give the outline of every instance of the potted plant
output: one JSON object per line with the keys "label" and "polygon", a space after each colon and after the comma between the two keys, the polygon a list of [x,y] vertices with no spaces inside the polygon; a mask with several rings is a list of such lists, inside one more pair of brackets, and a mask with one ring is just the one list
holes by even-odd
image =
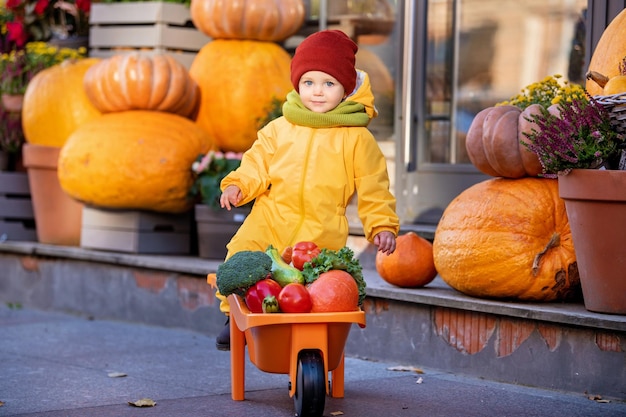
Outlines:
{"label": "potted plant", "polygon": [[[199,257],[223,259],[227,253],[226,246],[252,208],[253,202],[234,208],[229,211],[220,207],[219,200],[221,194],[220,183],[229,173],[240,166],[243,152],[222,152],[211,150],[205,155],[199,155],[191,167],[195,180],[190,190],[190,195],[198,202],[195,206],[195,218],[197,226]],[[274,96],[264,115],[256,121],[259,130],[271,121],[282,116],[282,107],[283,101]]]}
{"label": "potted plant", "polygon": [[89,32],[89,16],[91,5],[91,0],[6,0],[5,13],[10,13],[12,17],[11,21],[7,23],[7,31],[9,39],[14,42],[17,48],[22,48],[27,42],[38,41],[47,41],[54,39],[61,41],[74,38],[86,38],[80,46],[84,46]]}
{"label": "potted plant", "polygon": [[1,170],[15,171],[21,169],[21,151],[25,140],[22,128],[21,112],[24,93],[30,81],[39,72],[66,59],[78,59],[84,57],[84,52],[67,48],[58,48],[42,42],[32,42],[26,44],[24,49],[11,51],[0,56],[0,96],[1,100],[0,111],[0,152],[4,157],[5,165]]}
{"label": "potted plant", "polygon": [[0,58],[0,92],[3,98],[2,102],[5,109],[18,112],[21,110],[21,101],[16,108],[9,97],[15,96],[22,98],[29,83],[37,73],[45,69],[61,62],[67,59],[79,59],[85,57],[86,49],[81,49],[77,50],[69,48],[62,48],[42,42],[28,42],[23,49],[14,49],[7,53],[2,54]]}
{"label": "potted plant", "polygon": [[25,140],[22,128],[21,110],[24,93],[29,83],[36,74],[45,69],[68,59],[79,59],[84,57],[84,51],[52,46],[42,42],[32,42],[26,44],[24,49],[11,51],[0,56],[0,93],[1,101],[0,114],[0,151],[4,153],[8,162],[6,170],[13,171],[20,167],[21,150]]}
{"label": "potted plant", "polygon": [[219,200],[221,194],[220,183],[227,174],[238,168],[241,162],[242,153],[209,151],[206,155],[200,155],[191,167],[195,180],[190,191],[191,196],[199,202],[195,206],[195,216],[197,227],[199,257],[204,258],[224,259],[226,252],[226,245],[251,210],[252,202],[240,207],[234,208],[229,211],[220,207]]}
{"label": "potted plant", "polygon": [[614,124],[614,114],[602,101],[602,97],[586,97],[560,102],[557,106],[533,116],[532,121],[536,127],[527,135],[528,147],[537,154],[543,167],[544,176],[558,178],[559,194],[564,200],[572,233],[585,306],[590,311],[614,314],[626,314],[626,254],[623,250],[623,232],[626,228],[626,162],[624,149],[626,145],[626,126]]}

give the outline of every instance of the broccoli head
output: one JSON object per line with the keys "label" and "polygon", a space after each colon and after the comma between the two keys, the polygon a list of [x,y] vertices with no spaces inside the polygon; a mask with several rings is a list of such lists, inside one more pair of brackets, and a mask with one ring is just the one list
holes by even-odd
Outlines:
{"label": "broccoli head", "polygon": [[227,296],[234,293],[243,296],[247,289],[266,277],[271,270],[272,266],[272,260],[264,251],[241,251],[234,254],[218,267],[216,275],[216,283],[219,290],[222,295]]}

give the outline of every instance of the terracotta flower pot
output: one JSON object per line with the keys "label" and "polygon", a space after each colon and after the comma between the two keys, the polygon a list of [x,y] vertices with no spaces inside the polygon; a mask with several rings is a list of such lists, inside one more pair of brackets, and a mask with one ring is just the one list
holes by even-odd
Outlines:
{"label": "terracotta flower pot", "polygon": [[585,308],[590,311],[613,314],[626,314],[626,252],[623,245],[626,226],[626,171],[576,169],[558,179],[560,196],[564,199],[573,239],[579,272]]}
{"label": "terracotta flower pot", "polygon": [[6,93],[1,96],[2,105],[7,111],[14,112],[20,112],[22,109],[24,94],[6,94]]}
{"label": "terracotta flower pot", "polygon": [[23,160],[28,172],[28,176],[35,217],[37,237],[40,243],[52,244],[68,246],[80,246],[82,211],[83,205],[70,197],[61,188],[57,174],[57,166],[60,148],[39,145],[25,144],[23,148]]}

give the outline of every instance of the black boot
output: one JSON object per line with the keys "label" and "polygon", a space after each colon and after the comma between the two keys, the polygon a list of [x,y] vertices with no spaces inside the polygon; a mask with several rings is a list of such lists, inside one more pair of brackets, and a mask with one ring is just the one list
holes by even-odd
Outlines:
{"label": "black boot", "polygon": [[229,318],[227,318],[224,328],[220,332],[216,339],[216,349],[223,351],[230,351],[230,331]]}

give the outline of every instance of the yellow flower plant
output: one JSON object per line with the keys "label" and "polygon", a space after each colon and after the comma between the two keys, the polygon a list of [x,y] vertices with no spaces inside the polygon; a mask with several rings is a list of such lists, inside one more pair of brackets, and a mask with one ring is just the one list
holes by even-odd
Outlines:
{"label": "yellow flower plant", "polygon": [[48,44],[44,42],[31,42],[26,44],[25,50],[13,50],[8,53],[3,53],[0,58],[0,93],[15,94],[23,94],[30,80],[40,71],[62,62],[68,59],[80,59],[86,56],[86,48],[73,49],[67,48],[60,48]]}
{"label": "yellow flower plant", "polygon": [[562,80],[562,76],[558,74],[546,77],[542,80],[531,84],[522,89],[520,93],[506,101],[501,102],[496,105],[511,105],[516,106],[523,110],[532,104],[539,104],[546,108],[554,104],[557,104],[563,101],[571,103],[573,100],[580,99],[585,100],[586,96],[584,88],[577,84],[571,83],[566,80]]}

